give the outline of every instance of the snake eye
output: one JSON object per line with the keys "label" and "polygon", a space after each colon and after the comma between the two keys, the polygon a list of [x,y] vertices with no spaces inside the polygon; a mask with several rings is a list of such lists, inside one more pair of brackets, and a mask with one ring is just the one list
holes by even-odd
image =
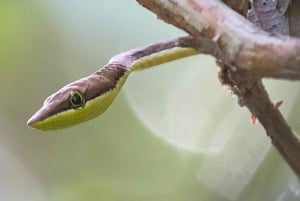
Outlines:
{"label": "snake eye", "polygon": [[71,106],[74,109],[79,109],[83,108],[83,107],[85,104],[85,100],[82,94],[78,91],[72,91],[69,99]]}

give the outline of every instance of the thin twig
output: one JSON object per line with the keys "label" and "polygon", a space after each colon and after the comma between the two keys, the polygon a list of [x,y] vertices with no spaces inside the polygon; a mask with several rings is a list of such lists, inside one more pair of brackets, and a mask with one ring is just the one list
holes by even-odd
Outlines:
{"label": "thin twig", "polygon": [[272,144],[276,147],[279,152],[299,177],[300,175],[300,143],[290,127],[280,112],[278,108],[273,103],[270,99],[267,92],[262,84],[261,79],[250,76],[246,76],[243,80],[239,80],[240,76],[237,71],[233,72],[228,67],[224,66],[219,74],[220,79],[222,84],[229,86],[233,93],[238,96],[239,104],[242,106],[246,106],[251,113],[259,120],[265,129],[266,133],[271,139]]}

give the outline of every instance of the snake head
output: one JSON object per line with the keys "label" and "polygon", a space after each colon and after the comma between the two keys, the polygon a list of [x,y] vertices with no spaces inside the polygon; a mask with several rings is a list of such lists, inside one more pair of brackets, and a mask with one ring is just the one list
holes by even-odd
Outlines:
{"label": "snake head", "polygon": [[28,120],[27,125],[32,128],[45,131],[66,128],[92,119],[103,113],[111,104],[117,95],[125,80],[121,78],[117,80],[112,80],[98,73],[95,73],[87,77],[80,79],[65,86],[47,98],[40,109]]}

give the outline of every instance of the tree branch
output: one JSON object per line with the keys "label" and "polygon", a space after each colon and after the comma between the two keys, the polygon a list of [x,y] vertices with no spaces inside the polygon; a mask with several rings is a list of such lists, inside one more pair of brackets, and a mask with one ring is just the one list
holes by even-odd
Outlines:
{"label": "tree branch", "polygon": [[[213,42],[215,47],[221,50],[224,57],[222,61],[230,66],[233,64],[244,70],[249,71],[259,77],[268,77],[295,80],[300,80],[300,39],[294,38],[275,36],[263,31],[255,26],[242,16],[235,12],[219,1],[215,0],[150,0],[136,0],[142,5],[158,15],[159,18],[184,30],[196,38]],[[214,51],[209,54],[216,56]]]}
{"label": "tree branch", "polygon": [[230,86],[232,91],[238,96],[240,106],[246,105],[251,113],[255,115],[264,127],[273,144],[295,172],[300,177],[300,143],[293,133],[291,129],[284,119],[279,110],[275,108],[262,84],[260,78],[265,77],[280,78],[294,80],[300,80],[300,40],[296,38],[285,37],[272,35],[256,27],[242,16],[232,10],[221,2],[216,0],[136,0],[141,4],[156,14],[159,18],[184,30],[193,36],[198,50],[213,55],[218,59],[221,69],[219,76],[222,83]]}

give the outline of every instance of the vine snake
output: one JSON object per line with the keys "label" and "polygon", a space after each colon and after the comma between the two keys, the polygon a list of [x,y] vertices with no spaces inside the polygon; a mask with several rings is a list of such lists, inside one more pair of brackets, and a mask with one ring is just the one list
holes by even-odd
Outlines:
{"label": "vine snake", "polygon": [[109,62],[103,67],[90,75],[66,85],[53,94],[46,98],[41,108],[28,120],[27,125],[32,128],[45,131],[61,129],[69,127],[87,121],[96,117],[103,113],[109,107],[116,97],[128,77],[130,73],[158,65],[167,62],[189,56],[194,55],[199,53],[196,49],[192,48],[190,44],[192,39],[189,35],[171,40],[157,43],[140,48],[130,50],[119,54],[111,58]]}

